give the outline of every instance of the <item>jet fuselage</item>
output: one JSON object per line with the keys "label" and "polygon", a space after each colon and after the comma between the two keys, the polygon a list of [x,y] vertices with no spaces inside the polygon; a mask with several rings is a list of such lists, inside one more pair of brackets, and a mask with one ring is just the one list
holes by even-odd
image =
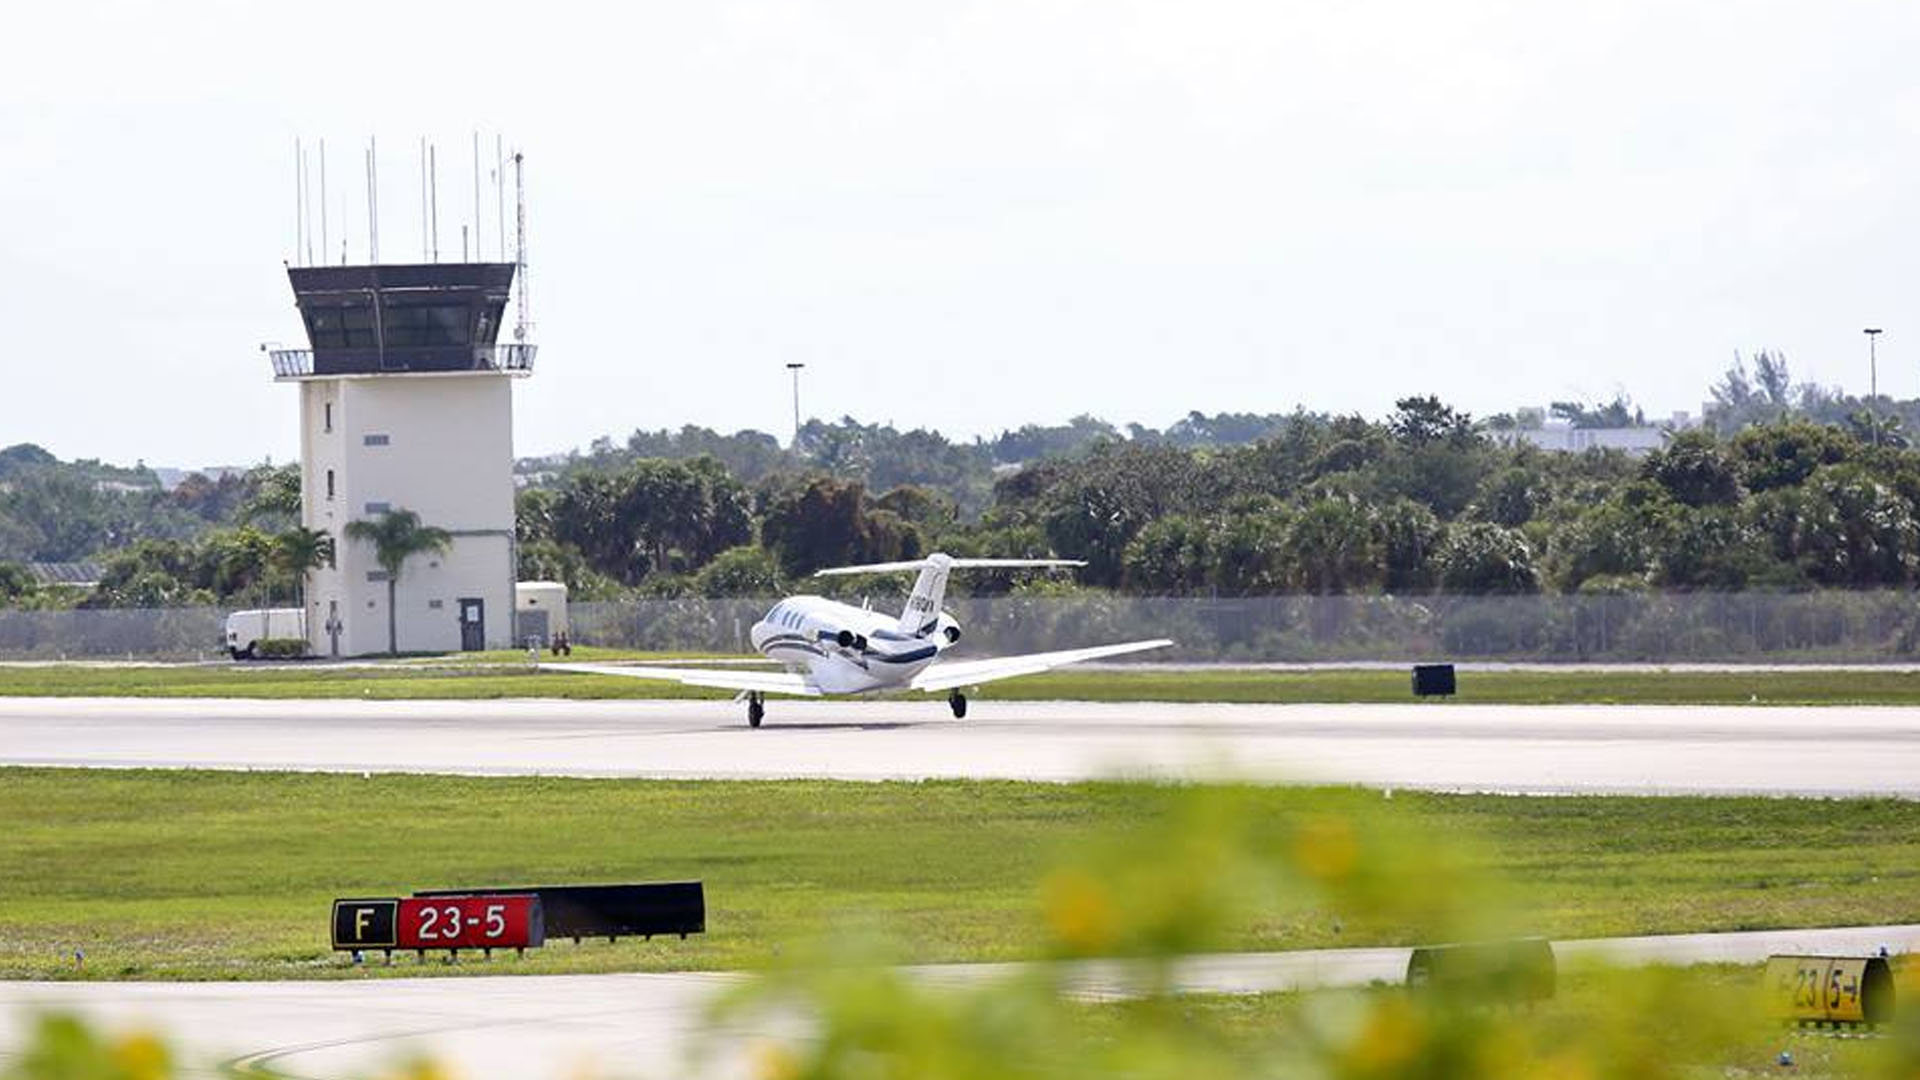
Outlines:
{"label": "jet fuselage", "polygon": [[833,694],[905,689],[908,683],[960,637],[960,628],[951,615],[941,611],[926,633],[909,633],[899,630],[899,617],[817,596],[804,595],[787,598],[776,605],[749,631],[752,647],[794,672],[806,675],[821,691]]}

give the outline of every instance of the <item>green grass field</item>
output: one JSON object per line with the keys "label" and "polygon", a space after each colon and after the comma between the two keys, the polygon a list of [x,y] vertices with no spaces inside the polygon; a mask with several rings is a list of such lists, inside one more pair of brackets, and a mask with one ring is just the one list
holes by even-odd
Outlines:
{"label": "green grass field", "polygon": [[[426,964],[426,971],[537,972],[755,967],[822,933],[853,929],[893,939],[903,960],[931,962],[1033,957],[1044,939],[1038,896],[1051,867],[1101,844],[1154,845],[1155,829],[1192,793],[1176,787],[1114,783],[713,783],[0,768],[0,978],[72,978],[75,950],[85,950],[85,978],[320,978],[349,970],[326,949],[327,906],[334,897],[405,894],[417,888],[698,878],[707,882],[710,932],[688,941],[556,943],[524,960]],[[1446,846],[1511,916],[1512,931],[1575,936],[1920,920],[1920,803],[1883,800],[1540,798],[1373,794],[1349,789],[1247,789],[1248,828],[1277,837],[1330,813],[1381,815],[1431,847]],[[1260,949],[1403,943],[1413,935],[1406,926],[1345,924],[1311,897],[1282,894],[1253,922],[1227,928],[1221,947]],[[1414,864],[1377,884],[1388,891],[1428,888]],[[409,956],[391,971],[420,971]]]}
{"label": "green grass field", "polygon": [[[552,699],[728,698],[732,693],[648,680],[539,671],[522,663],[504,661],[451,664],[409,662],[333,669],[235,664],[124,668],[62,665],[0,667],[0,696],[83,696],[431,699],[547,698]],[[1807,704],[1920,705],[1920,671],[1709,671],[1527,671],[1461,672],[1457,702],[1531,704]],[[1409,674],[1390,670],[1265,671],[1232,669],[1172,672],[1155,670],[1069,669],[987,685],[977,695],[980,700],[1048,700],[1280,703],[1411,702]]]}

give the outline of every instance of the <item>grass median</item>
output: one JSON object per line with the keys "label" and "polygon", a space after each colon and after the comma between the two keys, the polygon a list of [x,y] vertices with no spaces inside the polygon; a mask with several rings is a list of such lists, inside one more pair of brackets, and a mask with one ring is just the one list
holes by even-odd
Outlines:
{"label": "grass median", "polygon": [[[382,974],[754,968],[821,934],[857,929],[896,941],[901,960],[925,962],[1034,958],[1045,939],[1040,898],[1053,869],[1095,843],[1153,843],[1155,824],[1178,812],[1188,788],[1147,784],[731,782],[671,782],[0,768],[0,978],[332,978],[351,972],[326,946],[329,901],[468,885],[702,879],[708,891],[708,933],[685,941],[554,943],[522,960],[418,964],[408,956]],[[1367,793],[1351,789],[1273,788],[1237,792],[1258,831],[1278,836],[1331,813],[1376,814],[1450,849],[1514,914],[1513,931],[1575,936],[1920,921],[1920,803],[1885,800],[1538,798]],[[1227,948],[1274,949],[1408,943],[1407,926],[1344,923],[1312,899],[1281,897],[1220,943]],[[1427,888],[1413,863],[1390,889]]]}
{"label": "grass median", "polygon": [[[726,699],[734,693],[653,680],[557,672],[504,659],[458,663],[401,662],[340,667],[228,664],[134,667],[59,665],[0,667],[0,696],[48,696],[371,699]],[[1431,703],[1535,704],[1812,705],[1920,705],[1920,670],[1649,671],[1638,670],[1462,671],[1457,696]],[[1252,703],[1392,703],[1413,701],[1406,671],[1367,669],[1284,671],[1227,668],[1176,671],[1120,668],[1068,669],[986,685],[977,699]]]}

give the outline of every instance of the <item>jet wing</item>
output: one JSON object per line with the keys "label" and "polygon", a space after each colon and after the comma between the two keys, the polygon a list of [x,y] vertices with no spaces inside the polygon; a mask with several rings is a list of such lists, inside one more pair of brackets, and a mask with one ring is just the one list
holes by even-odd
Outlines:
{"label": "jet wing", "polygon": [[823,692],[796,673],[752,670],[723,670],[692,668],[562,663],[538,665],[542,670],[582,674],[617,676],[679,683],[685,685],[742,691],[819,697]]}
{"label": "jet wing", "polygon": [[909,685],[912,690],[934,692],[1038,673],[1066,665],[1172,645],[1171,639],[1156,639],[1071,650],[929,665]]}

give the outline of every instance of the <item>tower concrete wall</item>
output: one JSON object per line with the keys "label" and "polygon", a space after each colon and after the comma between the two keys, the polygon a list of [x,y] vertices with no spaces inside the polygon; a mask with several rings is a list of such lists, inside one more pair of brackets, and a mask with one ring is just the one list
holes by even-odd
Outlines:
{"label": "tower concrete wall", "polygon": [[450,651],[462,648],[461,610],[478,601],[486,649],[512,646],[515,564],[511,377],[495,372],[310,377],[301,380],[303,522],[335,537],[337,565],[311,573],[308,585],[309,642],[316,655],[352,656],[386,651],[388,644],[388,585],[371,544],[345,537],[348,522],[377,517],[382,510],[412,510],[425,525],[447,529],[454,537],[448,552],[414,556],[401,569],[393,599],[398,648],[403,651]]}

